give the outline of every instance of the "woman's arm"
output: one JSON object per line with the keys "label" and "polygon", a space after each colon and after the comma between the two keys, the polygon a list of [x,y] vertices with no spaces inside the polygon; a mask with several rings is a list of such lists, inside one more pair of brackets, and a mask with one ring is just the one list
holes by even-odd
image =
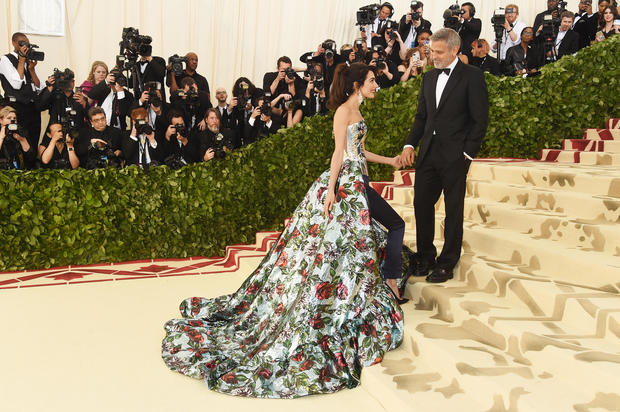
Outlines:
{"label": "woman's arm", "polygon": [[326,217],[329,217],[333,204],[335,201],[335,186],[340,173],[341,165],[342,167],[343,155],[346,144],[346,137],[348,122],[348,112],[341,108],[335,112],[333,124],[333,130],[335,141],[335,148],[331,159],[330,170],[330,177],[327,194],[324,203],[324,210]]}
{"label": "woman's arm", "polygon": [[365,157],[370,162],[383,164],[390,165],[397,169],[400,167],[399,156],[396,156],[392,158],[387,157],[378,155],[368,151],[364,147]]}

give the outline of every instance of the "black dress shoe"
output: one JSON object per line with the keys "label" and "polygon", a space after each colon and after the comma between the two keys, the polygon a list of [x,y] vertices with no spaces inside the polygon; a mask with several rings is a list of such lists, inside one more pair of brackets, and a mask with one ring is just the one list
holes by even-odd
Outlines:
{"label": "black dress shoe", "polygon": [[426,277],[426,281],[430,283],[442,283],[448,280],[453,278],[453,274],[452,270],[447,269],[443,268],[435,268],[431,274]]}
{"label": "black dress shoe", "polygon": [[417,261],[414,268],[413,273],[412,275],[418,277],[425,277],[429,275],[429,273],[434,265],[434,262],[432,262],[421,260],[423,261]]}

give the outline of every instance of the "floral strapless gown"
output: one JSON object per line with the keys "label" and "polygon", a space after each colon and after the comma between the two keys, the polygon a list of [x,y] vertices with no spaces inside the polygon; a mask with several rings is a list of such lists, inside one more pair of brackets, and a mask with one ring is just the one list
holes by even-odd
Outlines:
{"label": "floral strapless gown", "polygon": [[210,299],[199,297],[188,298],[180,304],[182,318],[168,321],[165,325],[166,335],[162,343],[162,357],[168,367],[191,377],[204,379],[209,389],[233,395],[266,398],[291,398],[355,387],[360,383],[361,368],[380,362],[385,352],[397,347],[403,339],[402,312],[383,280],[380,271],[386,239],[385,230],[370,218],[362,175],[368,174],[363,149],[367,128],[362,121],[348,126],[346,151],[338,182],[336,202],[329,220],[324,216],[323,203],[329,180],[329,170],[325,171],[312,185],[279,238],[260,264],[235,293]]}

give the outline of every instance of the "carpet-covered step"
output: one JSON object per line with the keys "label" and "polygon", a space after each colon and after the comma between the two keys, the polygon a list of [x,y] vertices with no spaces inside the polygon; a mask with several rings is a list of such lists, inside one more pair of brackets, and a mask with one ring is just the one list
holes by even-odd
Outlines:
{"label": "carpet-covered step", "polygon": [[620,128],[609,128],[607,129],[586,129],[584,133],[584,139],[595,140],[620,140]]}
{"label": "carpet-covered step", "polygon": [[[435,311],[420,310],[412,304],[403,305],[405,324],[405,338],[402,347],[386,354],[381,364],[363,370],[362,385],[368,389],[372,387],[379,398],[385,398],[391,392],[390,402],[404,410],[432,411],[436,410],[525,411],[573,410],[575,405],[586,404],[594,400],[599,392],[615,393],[617,389],[614,377],[620,372],[618,362],[593,362],[577,357],[583,353],[590,353],[575,343],[561,345],[533,334],[525,336],[526,348],[519,348],[515,338],[494,333],[479,322],[472,319],[461,322],[446,322],[435,318]],[[578,381],[573,378],[577,370],[581,374]],[[476,404],[483,406],[477,409]]]}
{"label": "carpet-covered step", "polygon": [[487,199],[473,198],[467,198],[464,210],[464,219],[469,222],[473,222],[490,227],[498,227],[529,235],[532,239],[545,239],[559,243],[568,248],[580,249],[586,251],[593,251],[602,252],[608,255],[620,257],[620,225],[612,223],[606,223],[588,224],[575,220],[572,216],[557,212],[533,210],[520,206],[516,206],[505,203],[492,202]]}
{"label": "carpet-covered step", "polygon": [[620,165],[620,153],[594,152],[570,151],[554,149],[543,149],[541,153],[541,160],[547,162],[578,163],[588,165],[600,165],[615,166]]}
{"label": "carpet-covered step", "polygon": [[610,118],[606,123],[606,128],[609,129],[620,129],[620,119],[616,118]]}
{"label": "carpet-covered step", "polygon": [[596,140],[574,139],[564,139],[562,150],[567,151],[603,152],[612,153],[620,153],[620,140]]}
{"label": "carpet-covered step", "polygon": [[578,164],[565,164],[534,161],[516,163],[474,162],[471,167],[468,176],[468,181],[487,181],[526,185],[532,187],[551,189],[559,191],[578,192],[586,194],[611,196],[620,198],[620,168]]}

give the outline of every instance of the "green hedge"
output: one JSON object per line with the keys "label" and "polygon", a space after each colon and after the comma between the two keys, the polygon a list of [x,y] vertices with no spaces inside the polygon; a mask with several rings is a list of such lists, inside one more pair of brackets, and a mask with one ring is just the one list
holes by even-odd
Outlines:
{"label": "green hedge", "polygon": [[[252,243],[256,231],[279,229],[303,196],[311,182],[328,167],[333,147],[330,116],[310,118],[295,126],[233,153],[226,160],[193,165],[174,172],[166,167],[155,167],[147,174],[137,167],[91,171],[52,171],[0,172],[0,270],[4,271],[138,259],[222,255],[229,244]],[[563,138],[580,137],[586,127],[601,127],[608,117],[620,117],[618,85],[620,61],[620,35],[581,51],[577,57],[567,57],[543,70],[543,74],[532,79],[488,77],[491,105],[490,126],[480,156],[495,157],[535,157],[541,147],[559,147]],[[368,149],[387,156],[399,153],[414,118],[420,79],[415,79],[379,93],[375,99],[364,104],[363,114],[369,125]],[[390,167],[372,165],[370,173],[374,180],[390,179]]]}

